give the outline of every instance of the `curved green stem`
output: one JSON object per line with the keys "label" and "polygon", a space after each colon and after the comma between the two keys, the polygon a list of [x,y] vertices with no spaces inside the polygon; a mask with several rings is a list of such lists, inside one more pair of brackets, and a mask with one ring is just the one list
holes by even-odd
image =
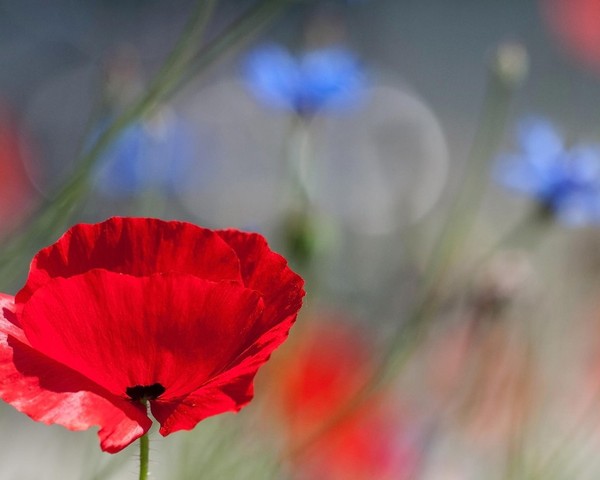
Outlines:
{"label": "curved green stem", "polygon": [[489,73],[484,105],[471,151],[465,166],[465,173],[443,227],[427,263],[421,291],[407,320],[400,326],[391,340],[390,347],[383,354],[380,360],[381,367],[369,384],[370,391],[388,378],[390,374],[397,372],[409,357],[436,309],[439,288],[446,277],[447,272],[464,245],[474,223],[482,199],[486,189],[489,162],[496,152],[503,137],[509,111],[510,101],[517,85],[508,81],[493,68]]}
{"label": "curved green stem", "polygon": [[258,2],[243,13],[226,28],[223,33],[207,43],[191,61],[189,67],[180,78],[171,84],[165,95],[170,96],[195,77],[234,46],[239,44],[242,40],[247,39],[252,35],[257,33],[279,15],[292,0],[264,0]]}
{"label": "curved green stem", "polygon": [[184,84],[188,82],[249,34],[258,31],[287,5],[288,0],[264,0],[251,7],[201,49],[197,44],[202,36],[217,0],[200,0],[180,40],[143,96],[116,118],[98,138],[91,147],[84,152],[79,160],[77,169],[52,198],[44,202],[33,212],[32,219],[26,227],[3,241],[0,253],[0,286],[5,290],[20,274],[23,263],[22,254],[30,254],[65,228],[66,223],[76,208],[77,202],[83,198],[87,189],[88,179],[93,167],[104,152],[129,125],[150,112],[159,104],[173,96]]}
{"label": "curved green stem", "polygon": [[429,257],[425,270],[423,283],[407,319],[396,329],[378,360],[378,368],[357,394],[338,410],[334,415],[307,438],[303,440],[290,452],[291,457],[296,455],[362,404],[376,390],[385,385],[391,375],[397,375],[420,343],[435,312],[438,304],[438,292],[449,268],[460,251],[475,220],[487,183],[481,180],[486,178],[490,160],[496,151],[504,134],[504,129],[507,122],[510,102],[516,84],[508,81],[492,69],[489,74],[484,105],[471,151],[465,166],[465,174],[449,212],[446,221]]}
{"label": "curved green stem", "polygon": [[33,219],[26,229],[6,242],[0,256],[0,267],[5,270],[1,283],[6,283],[7,272],[14,275],[17,270],[15,263],[21,261],[17,254],[30,249],[43,239],[50,237],[56,232],[64,228],[64,224],[74,209],[76,202],[83,197],[87,187],[87,181],[94,165],[104,152],[128,126],[151,111],[170,86],[174,77],[181,76],[181,70],[194,54],[195,47],[203,33],[216,4],[216,0],[200,0],[191,16],[187,26],[179,40],[157,75],[143,95],[112,122],[93,144],[82,153],[75,171],[62,187],[48,200],[41,204],[33,215]]}
{"label": "curved green stem", "polygon": [[461,248],[475,220],[483,196],[486,189],[489,164],[489,160],[497,150],[503,137],[505,126],[507,122],[510,102],[513,91],[513,85],[507,83],[492,70],[489,77],[483,110],[474,142],[465,166],[463,179],[440,234],[429,259],[425,274],[425,289],[434,289],[440,283],[455,257]]}

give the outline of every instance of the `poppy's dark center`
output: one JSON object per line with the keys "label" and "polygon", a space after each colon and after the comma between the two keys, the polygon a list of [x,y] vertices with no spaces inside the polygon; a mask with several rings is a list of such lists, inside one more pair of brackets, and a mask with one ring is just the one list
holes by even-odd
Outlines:
{"label": "poppy's dark center", "polygon": [[138,385],[131,387],[126,387],[126,393],[131,399],[135,401],[148,400],[154,400],[164,393],[166,389],[159,383],[154,383],[156,384],[141,386],[143,385]]}

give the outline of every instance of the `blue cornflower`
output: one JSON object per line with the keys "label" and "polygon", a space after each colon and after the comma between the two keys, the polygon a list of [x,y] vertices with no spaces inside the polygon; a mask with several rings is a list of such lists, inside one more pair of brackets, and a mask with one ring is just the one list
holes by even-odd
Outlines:
{"label": "blue cornflower", "polygon": [[106,195],[116,197],[126,197],[150,190],[156,190],[172,194],[185,181],[188,168],[195,159],[195,150],[192,134],[187,124],[168,110],[162,110],[153,118],[133,124],[124,130],[120,136],[100,158],[95,177],[96,185],[99,191]]}
{"label": "blue cornflower", "polygon": [[517,136],[521,152],[500,157],[494,172],[494,176],[498,182],[513,190],[524,193],[536,199],[542,207],[549,211],[564,224],[571,226],[582,226],[600,222],[600,145],[580,144],[567,149],[562,139],[552,124],[541,118],[531,118],[520,122],[517,129]]}
{"label": "blue cornflower", "polygon": [[297,59],[290,55],[288,51],[278,45],[268,44],[251,51],[245,60],[244,70],[246,83],[255,96],[271,107],[292,111],[301,116],[309,116],[323,109],[343,109],[355,105],[362,95],[366,81],[364,69],[354,54],[343,47],[331,47],[310,51]]}

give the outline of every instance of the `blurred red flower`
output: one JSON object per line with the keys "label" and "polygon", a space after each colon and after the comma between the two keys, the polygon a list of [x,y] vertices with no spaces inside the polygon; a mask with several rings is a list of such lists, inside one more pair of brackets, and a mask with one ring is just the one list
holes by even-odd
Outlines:
{"label": "blurred red flower", "polygon": [[25,165],[31,162],[31,153],[24,135],[18,128],[15,120],[9,109],[0,100],[0,234],[5,233],[19,218],[25,211],[33,195],[33,189],[27,173]]}
{"label": "blurred red flower", "polygon": [[540,0],[540,7],[543,15],[549,26],[566,51],[575,58],[596,72],[600,74],[600,0]]}
{"label": "blurred red flower", "polygon": [[340,418],[336,418],[358,392],[373,371],[372,351],[364,333],[333,317],[326,319],[318,317],[297,341],[280,366],[281,376],[278,382],[280,386],[282,410],[292,443],[292,450],[316,434],[316,438],[293,459],[294,478],[313,480],[326,478],[330,480],[409,479],[414,474],[419,456],[415,441],[408,434],[407,421],[403,416],[405,409],[398,399],[380,395],[370,398]]}
{"label": "blurred red flower", "polygon": [[270,250],[263,236],[232,230],[213,231],[182,222],[137,218],[112,218],[100,224],[74,226],[54,244],[40,251],[33,260],[27,282],[15,297],[0,295],[0,398],[35,420],[81,430],[98,424],[102,450],[115,453],[128,445],[151,428],[144,401],[149,401],[151,412],[161,426],[161,435],[192,428],[207,416],[241,409],[253,397],[253,377],[275,348],[283,342],[295,320],[303,297],[303,280],[289,269],[285,260]]}

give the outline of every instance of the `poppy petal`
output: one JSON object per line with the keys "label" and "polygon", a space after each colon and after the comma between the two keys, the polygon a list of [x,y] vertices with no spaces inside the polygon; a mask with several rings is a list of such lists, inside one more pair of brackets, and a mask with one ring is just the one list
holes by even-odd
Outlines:
{"label": "poppy petal", "polygon": [[16,312],[18,307],[15,304],[14,297],[6,294],[0,293],[0,331],[15,338],[23,343],[28,344],[28,342],[22,330],[19,325]]}
{"label": "poppy petal", "polygon": [[255,324],[251,341],[243,352],[231,363],[227,369],[208,383],[182,400],[170,403],[156,402],[152,404],[152,413],[161,424],[160,434],[167,435],[175,431],[192,429],[200,421],[210,416],[229,411],[238,411],[253,398],[253,380],[258,370],[269,358],[272,352],[286,339],[290,329],[294,323],[304,295],[302,278],[290,270],[285,259],[270,250],[264,238],[256,234],[249,234],[233,230],[224,230],[218,232],[236,252],[240,260],[244,284],[251,289],[259,291],[263,296],[265,307],[262,317]]}
{"label": "poppy petal", "polygon": [[71,228],[54,244],[40,251],[33,259],[27,282],[16,297],[18,304],[27,301],[34,291],[52,278],[73,276],[97,268],[137,276],[145,276],[160,272],[175,272],[191,274],[209,280],[228,280],[241,281],[239,261],[230,247],[214,232],[186,222],[169,221],[147,218],[125,218],[115,217],[98,224],[80,224]]}
{"label": "poppy petal", "polygon": [[270,250],[263,236],[230,230],[215,232],[186,223],[139,218],[113,218],[96,225],[75,225],[55,244],[41,251],[33,260],[28,281],[16,297],[0,294],[0,398],[34,419],[79,430],[98,424],[102,448],[112,453],[122,449],[149,429],[151,422],[141,400],[147,400],[165,435],[174,431],[193,428],[201,419],[223,412],[239,410],[252,399],[255,373],[287,336],[304,297],[303,280],[289,269],[284,258]]}
{"label": "poppy petal", "polygon": [[161,425],[160,433],[165,436],[175,431],[192,429],[200,421],[211,416],[228,411],[238,411],[248,403],[253,397],[253,380],[258,370],[269,358],[271,354],[286,338],[297,316],[293,315],[263,334],[256,340],[229,365],[227,369],[208,383],[185,398],[172,403],[154,402],[151,407],[153,415]]}
{"label": "poppy petal", "polygon": [[138,277],[96,269],[77,276],[53,279],[37,290],[24,307],[21,322],[31,345],[42,353],[80,372],[116,395],[128,395],[127,389],[158,384],[166,390],[160,397],[165,400],[184,397],[221,372],[246,348],[255,323],[259,320],[263,308],[261,295],[234,282],[212,282],[189,275],[175,273]]}
{"label": "poppy petal", "polygon": [[260,323],[256,328],[261,333],[282,322],[293,321],[301,305],[304,294],[303,286],[304,280],[289,268],[285,259],[280,255],[271,251],[265,239],[261,235],[229,229],[218,231],[219,235],[231,246],[237,254],[240,261],[243,281],[245,286],[261,293],[265,303],[265,310]]}
{"label": "poppy petal", "polygon": [[177,402],[151,402],[152,413],[161,426],[160,431],[161,435],[165,436],[176,431],[193,429],[199,422],[211,416],[230,411],[236,412],[249,403],[253,396],[253,382],[254,374],[231,380],[227,374],[221,378],[211,382],[200,389]]}
{"label": "poppy petal", "polygon": [[152,425],[142,406],[115,396],[77,372],[39,353],[10,333],[15,328],[5,314],[15,310],[8,304],[8,295],[0,299],[0,321],[2,325],[0,329],[0,398],[35,420],[50,424],[59,424],[71,430],[84,430],[94,426],[100,426],[99,434],[102,450],[113,453],[119,451],[144,434]]}

